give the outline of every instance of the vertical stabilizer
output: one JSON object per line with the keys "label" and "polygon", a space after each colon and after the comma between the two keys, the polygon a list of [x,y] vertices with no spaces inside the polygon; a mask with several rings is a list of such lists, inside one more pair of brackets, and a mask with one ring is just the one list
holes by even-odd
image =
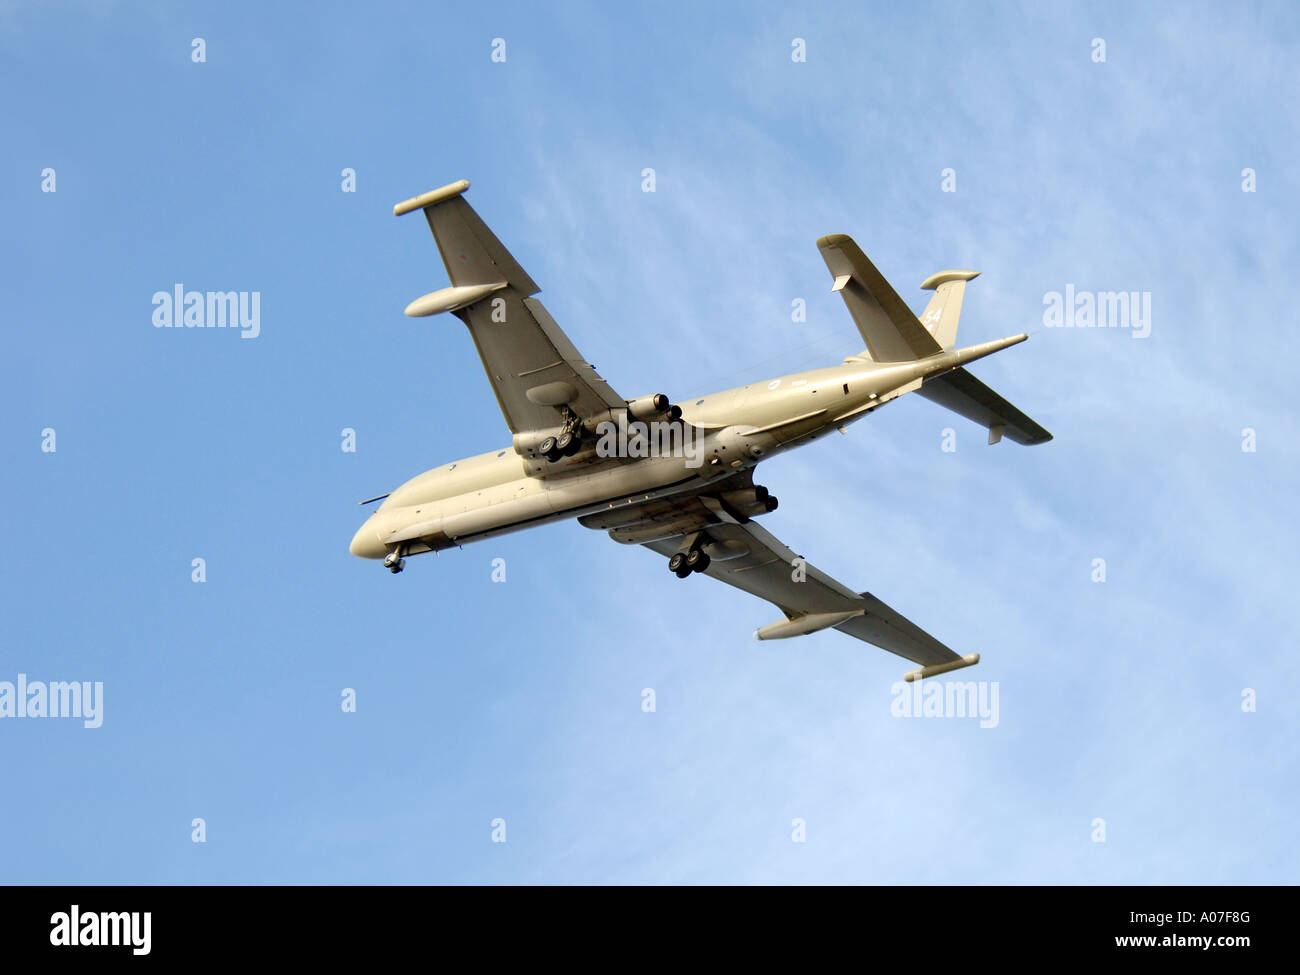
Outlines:
{"label": "vertical stabilizer", "polygon": [[978,276],[979,271],[959,270],[940,271],[925,280],[921,285],[921,289],[935,291],[921,318],[921,323],[945,350],[954,348],[966,282]]}

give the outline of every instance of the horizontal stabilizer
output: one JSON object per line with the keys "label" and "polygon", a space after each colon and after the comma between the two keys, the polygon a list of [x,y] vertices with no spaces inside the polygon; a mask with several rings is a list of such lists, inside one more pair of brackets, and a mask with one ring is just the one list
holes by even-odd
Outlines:
{"label": "horizontal stabilizer", "polygon": [[1003,435],[1020,444],[1033,445],[1050,441],[1053,435],[963,368],[959,367],[941,375],[927,380],[917,394],[990,430],[990,443],[995,443]]}
{"label": "horizontal stabilizer", "polygon": [[833,234],[818,239],[818,246],[834,280],[832,290],[840,293],[865,342],[867,355],[873,362],[908,362],[942,352],[944,347],[921,323],[854,241],[845,234]]}

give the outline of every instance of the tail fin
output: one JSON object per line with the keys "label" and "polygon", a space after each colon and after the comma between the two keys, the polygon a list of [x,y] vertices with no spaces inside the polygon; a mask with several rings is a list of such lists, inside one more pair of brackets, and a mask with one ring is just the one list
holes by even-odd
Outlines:
{"label": "tail fin", "polygon": [[[989,444],[996,444],[1005,435],[1017,443],[1031,445],[1049,442],[1053,435],[963,368],[959,368],[929,379],[917,393],[930,400],[989,429]],[[936,291],[922,317],[922,323],[945,351],[954,348],[966,282],[979,275],[976,271],[948,270],[936,273],[921,284],[922,289]]]}
{"label": "tail fin", "polygon": [[[854,241],[845,234],[833,234],[818,239],[818,246],[834,280],[832,290],[840,293],[867,346],[857,358],[879,363],[910,362],[937,356],[954,349],[966,283],[980,274],[973,270],[947,270],[936,273],[922,282],[921,289],[935,292],[919,321]],[[1004,435],[1019,443],[1029,445],[1051,441],[1050,433],[960,366],[952,369],[945,358],[934,362],[934,375],[926,377],[916,393],[989,429],[989,444],[998,443]],[[962,351],[984,355],[1026,337],[1021,336]],[[974,357],[960,358],[961,362],[972,361]]]}
{"label": "tail fin", "polygon": [[921,284],[921,289],[935,291],[920,321],[943,349],[947,350],[954,347],[966,282],[978,276],[980,272],[965,270],[946,270],[932,275]]}

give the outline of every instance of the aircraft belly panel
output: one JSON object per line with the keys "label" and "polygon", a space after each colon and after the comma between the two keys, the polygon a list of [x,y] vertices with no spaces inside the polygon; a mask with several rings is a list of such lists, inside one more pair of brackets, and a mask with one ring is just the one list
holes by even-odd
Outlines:
{"label": "aircraft belly panel", "polygon": [[443,520],[443,530],[451,539],[484,533],[522,522],[532,522],[554,514],[555,508],[547,492],[543,490],[529,490],[526,484],[515,486],[506,485],[504,490],[479,492],[465,497],[466,509]]}

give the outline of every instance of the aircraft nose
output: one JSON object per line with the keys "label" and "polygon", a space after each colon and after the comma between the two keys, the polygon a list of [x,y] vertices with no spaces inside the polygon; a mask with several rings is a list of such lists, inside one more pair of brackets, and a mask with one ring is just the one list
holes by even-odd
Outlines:
{"label": "aircraft nose", "polygon": [[384,545],[380,540],[372,519],[368,519],[355,534],[351,542],[349,550],[355,556],[368,559],[380,559],[384,557],[386,550]]}

